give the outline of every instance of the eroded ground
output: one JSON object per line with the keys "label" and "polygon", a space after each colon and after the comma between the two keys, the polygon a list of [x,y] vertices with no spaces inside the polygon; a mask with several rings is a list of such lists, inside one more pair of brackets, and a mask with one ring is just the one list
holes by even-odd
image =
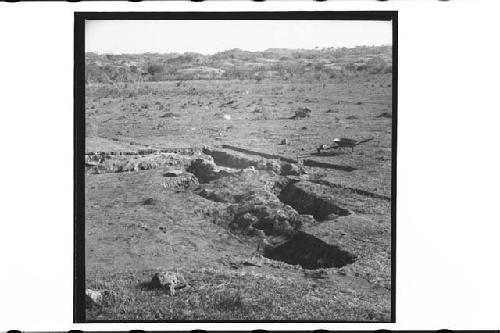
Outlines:
{"label": "eroded ground", "polygon": [[[244,319],[248,320],[283,319],[358,321],[389,321],[391,293],[391,98],[390,75],[370,75],[347,83],[332,81],[324,86],[316,82],[187,81],[178,86],[175,82],[91,86],[87,87],[86,196],[86,262],[87,288],[112,290],[112,296],[104,305],[87,310],[87,319],[108,320]],[[186,278],[188,286],[172,296],[160,290],[149,290],[140,286],[159,270],[177,272]],[[353,150],[316,154],[319,144],[330,143],[334,137],[374,138]],[[312,116],[302,119],[290,119],[299,107],[309,107]]]}

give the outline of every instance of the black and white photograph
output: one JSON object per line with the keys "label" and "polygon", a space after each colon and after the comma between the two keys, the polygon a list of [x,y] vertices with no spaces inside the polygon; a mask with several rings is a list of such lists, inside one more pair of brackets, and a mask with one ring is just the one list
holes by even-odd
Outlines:
{"label": "black and white photograph", "polygon": [[500,67],[496,65],[499,0],[408,1],[84,1],[0,1],[0,135],[2,158],[0,177],[0,332],[248,331],[373,331],[418,332],[499,330],[498,197],[500,182],[498,147],[498,81]]}
{"label": "black and white photograph", "polygon": [[396,59],[394,40],[396,12],[346,13],[325,12],[312,14],[248,15],[198,15],[198,19],[141,15],[139,19],[103,13],[77,13],[76,19],[84,23],[84,72],[77,82],[84,83],[84,97],[76,112],[84,112],[84,131],[76,140],[84,143],[84,205],[84,219],[76,221],[84,243],[84,271],[85,322],[124,321],[274,321],[393,322],[393,232],[395,225],[395,93]]}

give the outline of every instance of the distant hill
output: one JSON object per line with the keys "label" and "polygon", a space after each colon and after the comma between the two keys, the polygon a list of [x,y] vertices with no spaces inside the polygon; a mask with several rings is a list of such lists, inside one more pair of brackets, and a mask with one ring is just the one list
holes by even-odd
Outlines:
{"label": "distant hill", "polygon": [[295,49],[286,49],[274,48],[256,52],[234,49],[219,52],[212,55],[204,55],[199,53],[187,52],[182,54],[176,53],[161,54],[157,53],[131,54],[108,54],[86,53],[85,61],[86,67],[86,82],[93,83],[178,80],[207,79],[252,79],[279,78],[284,80],[305,78],[314,79],[321,79],[330,78],[350,72],[361,72],[367,74],[392,73],[392,46],[359,46],[352,48]]}

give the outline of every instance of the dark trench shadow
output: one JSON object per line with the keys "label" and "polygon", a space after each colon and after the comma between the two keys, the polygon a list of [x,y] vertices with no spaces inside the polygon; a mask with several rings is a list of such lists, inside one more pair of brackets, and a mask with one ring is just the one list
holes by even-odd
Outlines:
{"label": "dark trench shadow", "polygon": [[344,165],[340,165],[322,162],[320,162],[313,160],[307,159],[302,161],[304,166],[317,167],[328,169],[331,169],[345,171],[351,172],[352,171],[357,170],[357,169],[351,166]]}
{"label": "dark trench shadow", "polygon": [[299,265],[306,269],[314,269],[334,267],[339,268],[352,263],[358,258],[356,256],[342,249],[336,245],[329,244],[314,236],[303,232],[297,232],[291,239],[284,243],[268,250],[264,253],[264,257],[285,262],[292,265]]}
{"label": "dark trench shadow", "polygon": [[350,151],[333,151],[333,150],[331,151],[315,152],[311,153],[312,156],[325,157],[337,156],[342,155],[347,155],[351,153]]}

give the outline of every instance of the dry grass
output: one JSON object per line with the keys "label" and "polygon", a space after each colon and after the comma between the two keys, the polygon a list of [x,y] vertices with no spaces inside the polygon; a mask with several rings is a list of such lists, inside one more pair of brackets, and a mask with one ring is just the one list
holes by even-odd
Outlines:
{"label": "dry grass", "polygon": [[206,270],[183,272],[189,278],[190,287],[171,296],[165,291],[140,288],[140,277],[147,279],[149,273],[110,276],[102,280],[94,280],[88,284],[95,288],[107,288],[117,293],[104,307],[96,307],[86,312],[89,320],[106,320],[112,318],[116,320],[223,320],[269,320],[388,321],[390,316],[388,304],[382,293],[380,297],[350,289],[345,282],[309,279],[291,278],[277,278],[269,274],[260,274],[252,272]]}

